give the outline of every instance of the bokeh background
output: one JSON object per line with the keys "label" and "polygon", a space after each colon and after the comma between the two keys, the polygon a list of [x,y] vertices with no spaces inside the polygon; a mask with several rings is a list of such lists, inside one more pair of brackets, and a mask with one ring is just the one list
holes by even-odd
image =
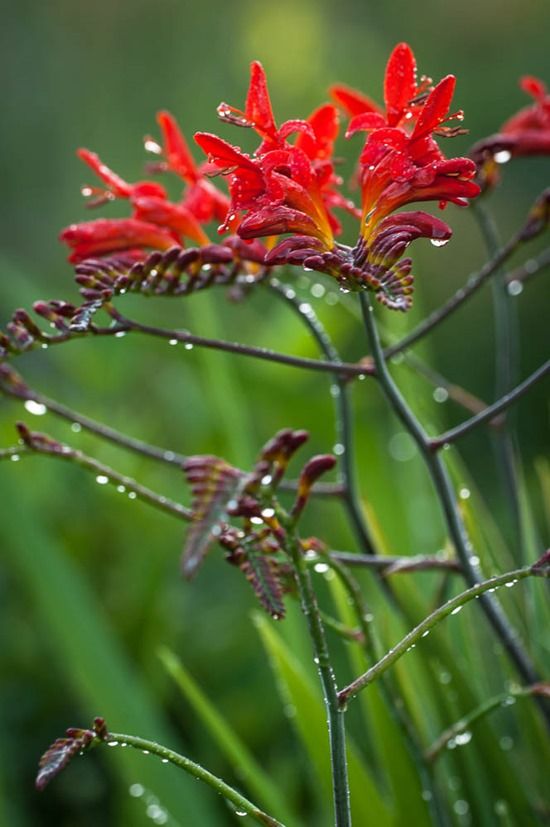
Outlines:
{"label": "bokeh background", "polygon": [[[194,584],[183,584],[177,571],[184,526],[105,487],[79,469],[38,457],[0,466],[0,822],[14,827],[151,824],[155,796],[180,824],[218,826],[235,820],[223,802],[168,769],[116,750],[78,762],[40,796],[32,790],[37,758],[46,746],[69,725],[87,725],[94,714],[105,714],[112,728],[166,740],[234,782],[233,767],[159,661],[159,646],[169,645],[262,764],[303,824],[326,824],[326,802],[287,717],[251,615],[257,605],[248,584],[214,552]],[[128,181],[140,178],[144,157],[141,136],[155,132],[155,112],[164,107],[177,115],[188,137],[196,130],[218,131],[215,108],[221,99],[239,106],[245,97],[250,59],[263,60],[278,119],[303,116],[324,99],[330,82],[346,82],[380,99],[385,61],[395,43],[405,39],[414,47],[421,70],[437,79],[450,71],[458,75],[456,105],[465,109],[470,135],[453,140],[453,155],[492,131],[526,101],[516,82],[526,72],[550,79],[548,55],[549,6],[545,0],[426,1],[420,4],[306,0],[271,3],[158,0],[52,0],[41,2],[3,3],[0,32],[3,90],[0,154],[3,217],[0,226],[0,324],[5,324],[14,308],[42,298],[76,299],[76,290],[57,235],[63,225],[88,218],[78,188],[92,178],[73,154],[77,146],[89,146]],[[310,429],[312,443],[301,454],[330,450],[335,438],[328,379],[287,368],[129,336],[117,341],[78,341],[52,352],[35,351],[18,360],[18,367],[35,388],[130,434],[183,453],[217,453],[245,468],[276,429],[287,426]],[[389,553],[434,552],[445,545],[445,531],[421,462],[369,382],[363,382],[352,394],[363,500]],[[261,291],[234,305],[221,290],[177,303],[128,297],[125,309],[140,319],[312,356],[317,352],[293,316]],[[477,669],[494,644],[474,610],[440,637],[461,653],[454,665],[468,686],[445,691],[448,706],[418,702],[414,653],[399,679],[427,742],[475,701],[499,691],[511,677],[500,660],[491,677]],[[487,401],[495,398],[491,293],[485,290],[416,351],[440,372]],[[485,554],[486,571],[504,570],[517,552],[507,547],[509,520],[488,435],[480,430],[452,450],[453,474],[472,493],[464,508]],[[450,294],[484,261],[483,243],[472,215],[451,206],[446,215],[456,234],[443,251],[419,243],[414,253],[418,287],[414,311],[406,319],[385,312],[383,324],[395,336]],[[514,423],[521,447],[522,471],[530,502],[528,556],[548,545],[548,387],[538,386],[515,408]],[[13,422],[20,417],[185,503],[189,495],[179,474],[110,446],[48,417],[36,421],[16,403],[0,397],[0,445],[14,444]],[[300,296],[314,304],[346,358],[357,359],[365,350],[353,302],[325,280],[298,273],[291,277]],[[530,203],[548,182],[548,158],[510,164],[490,202],[504,239],[518,227]],[[548,357],[548,286],[543,274],[529,282],[517,301],[521,378]],[[539,723],[534,715],[526,727],[510,714],[496,722],[496,745],[518,785],[528,774],[532,801],[544,798],[533,734]],[[449,800],[467,801],[470,810],[450,805],[450,818],[460,823],[509,824],[492,799],[483,811],[481,790],[467,794],[459,787],[491,760],[468,746],[461,766],[445,764]],[[436,404],[431,386],[403,364],[395,372],[420,415],[436,430],[457,423],[464,414],[452,403]],[[548,655],[534,606],[543,591],[539,584],[504,599],[540,665]],[[311,508],[307,529],[342,549],[355,545],[338,507],[324,503]],[[404,597],[420,614],[432,604],[440,584],[432,575],[413,575]],[[311,669],[308,645],[295,608],[277,631]],[[383,637],[393,640],[399,628],[367,576],[363,582]],[[441,689],[451,671],[432,658],[429,667]],[[142,783],[147,793],[133,798],[127,791],[130,783]],[[320,299],[310,295],[314,280],[329,291]],[[244,135],[219,127],[223,136],[237,143]],[[513,262],[535,254],[543,242],[536,242]],[[343,675],[350,666],[334,641]]]}

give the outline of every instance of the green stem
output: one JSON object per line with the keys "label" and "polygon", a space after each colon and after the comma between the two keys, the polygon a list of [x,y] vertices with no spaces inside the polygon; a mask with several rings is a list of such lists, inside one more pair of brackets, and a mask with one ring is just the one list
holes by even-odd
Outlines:
{"label": "green stem", "polygon": [[65,444],[50,442],[54,447],[45,447],[36,439],[36,435],[31,433],[30,440],[27,444],[0,450],[0,460],[5,459],[15,461],[38,454],[73,463],[94,474],[98,483],[107,486],[114,486],[118,491],[133,499],[147,503],[159,510],[185,521],[191,520],[191,510],[184,506],[142,485],[132,478],[119,472],[108,466]]}
{"label": "green stem", "polygon": [[351,827],[349,788],[345,739],[344,710],[339,704],[337,686],[315,593],[313,587],[309,570],[300,546],[295,537],[289,537],[288,552],[293,563],[301,601],[302,611],[306,619],[314,652],[314,659],[320,678],[327,715],[332,772],[335,827]]}
{"label": "green stem", "polygon": [[284,299],[307,327],[327,360],[335,366],[331,391],[336,411],[336,438],[342,452],[339,456],[340,482],[342,489],[342,496],[357,539],[364,552],[368,554],[375,554],[374,542],[363,515],[359,500],[353,462],[353,433],[348,383],[338,367],[343,364],[340,356],[332,341],[311,307],[308,303],[302,303],[297,300],[294,291],[274,278],[265,284],[277,295]]}
{"label": "green stem", "polygon": [[521,687],[499,695],[489,699],[477,707],[471,712],[449,727],[439,736],[425,752],[425,759],[432,763],[440,754],[443,749],[456,737],[466,733],[469,728],[475,723],[498,708],[505,707],[514,703],[516,699],[531,696],[534,691],[534,687]]}
{"label": "green stem", "polygon": [[210,786],[228,801],[235,806],[237,814],[247,814],[255,821],[265,827],[284,827],[281,823],[261,810],[239,792],[198,764],[166,747],[155,742],[131,735],[109,732],[107,736],[107,744],[111,746],[130,746],[143,752],[155,755],[167,763],[171,763]]}
{"label": "green stem", "polygon": [[[363,313],[367,335],[369,339],[376,368],[376,375],[388,400],[394,411],[413,438],[423,456],[431,475],[444,515],[448,531],[463,569],[466,580],[472,586],[480,584],[481,579],[478,567],[471,559],[473,549],[460,513],[449,474],[440,456],[432,450],[429,438],[404,399],[389,372],[379,337],[369,293],[361,292],[359,296]],[[516,631],[511,627],[498,602],[482,589],[481,596],[481,604],[483,609],[509,656],[527,684],[536,683],[539,678],[533,665],[519,642]],[[546,707],[540,708],[550,728],[550,715]]]}
{"label": "green stem", "polygon": [[535,571],[531,565],[516,570],[499,575],[477,584],[464,592],[452,598],[424,619],[367,671],[338,693],[339,701],[342,707],[360,691],[380,676],[433,629],[437,625],[450,614],[457,614],[466,603],[500,587],[517,582],[530,576],[541,576],[541,572]]}

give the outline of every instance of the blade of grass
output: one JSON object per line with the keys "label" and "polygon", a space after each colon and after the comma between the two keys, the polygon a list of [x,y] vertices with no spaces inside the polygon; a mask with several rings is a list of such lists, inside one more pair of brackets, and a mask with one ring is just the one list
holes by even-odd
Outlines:
{"label": "blade of grass", "polygon": [[[91,717],[99,712],[117,724],[117,728],[134,730],[176,747],[178,740],[159,711],[149,690],[134,671],[120,647],[95,596],[76,566],[58,545],[36,503],[32,505],[33,521],[29,520],[30,508],[24,488],[19,486],[15,497],[6,485],[3,493],[4,523],[10,526],[12,541],[4,546],[7,560],[25,587],[34,607],[37,622],[47,627],[64,687],[70,687],[75,699]],[[125,785],[138,783],[155,794],[163,806],[180,825],[188,824],[189,812],[194,814],[195,824],[220,825],[213,798],[180,773],[152,763],[138,755],[122,751],[113,759],[116,772]]]}
{"label": "blade of grass", "polygon": [[220,751],[225,754],[242,784],[251,794],[255,801],[290,827],[298,824],[296,817],[290,812],[280,791],[267,775],[224,717],[219,713],[189,673],[180,659],[168,647],[163,647],[157,652],[164,667],[204,725],[210,732]]}

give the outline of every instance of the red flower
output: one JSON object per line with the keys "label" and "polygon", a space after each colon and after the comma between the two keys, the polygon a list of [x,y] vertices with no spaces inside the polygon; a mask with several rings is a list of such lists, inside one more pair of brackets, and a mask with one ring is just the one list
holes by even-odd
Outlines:
{"label": "red flower", "polygon": [[143,248],[165,249],[188,239],[200,245],[209,244],[209,239],[201,225],[211,220],[226,217],[229,199],[204,177],[203,169],[195,164],[176,122],[168,112],[161,112],[157,117],[163,136],[164,149],[148,139],[146,143],[164,156],[165,160],[157,168],[175,173],[187,183],[181,202],[177,203],[169,201],[165,188],[153,181],[142,181],[132,184],[125,181],[102,162],[98,155],[86,149],[80,149],[77,154],[98,176],[106,187],[85,186],[82,193],[93,198],[89,205],[94,207],[116,199],[128,199],[133,209],[132,219],[103,219],[71,226],[62,232],[60,237],[73,251],[69,259],[75,263],[91,255],[99,256],[118,251],[136,251]]}
{"label": "red flower", "polygon": [[475,144],[470,154],[478,164],[480,171],[480,179],[483,185],[487,187],[496,183],[498,179],[497,165],[507,162],[513,157],[550,154],[550,95],[545,84],[540,80],[531,76],[524,76],[520,82],[521,88],[534,99],[534,104],[523,108],[504,123],[498,133]]}
{"label": "red flower", "polygon": [[[244,239],[288,233],[302,233],[319,239],[327,250],[334,245],[334,232],[339,231],[339,224],[331,212],[332,207],[349,205],[335,190],[338,180],[334,174],[331,156],[338,129],[338,119],[335,107],[328,105],[320,107],[306,120],[290,120],[277,127],[273,114],[264,71],[260,63],[254,62],[251,66],[250,84],[244,111],[238,110],[222,102],[218,108],[219,117],[233,124],[254,129],[263,141],[255,154],[250,156],[218,137],[208,133],[197,133],[194,138],[207,155],[210,162],[218,171],[228,174],[231,203],[227,219],[220,231],[235,230]],[[295,144],[290,144],[288,138],[297,133]]]}

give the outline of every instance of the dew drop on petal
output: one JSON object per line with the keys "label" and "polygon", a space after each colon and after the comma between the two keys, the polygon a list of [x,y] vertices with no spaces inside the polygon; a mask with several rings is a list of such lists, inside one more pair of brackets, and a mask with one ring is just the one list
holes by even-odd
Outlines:
{"label": "dew drop on petal", "polygon": [[430,243],[435,247],[440,247],[444,246],[448,243],[449,239],[442,239],[432,238],[434,239],[430,239]]}
{"label": "dew drop on petal", "polygon": [[174,346],[178,344],[178,340],[173,338],[168,341],[168,343],[169,345]]}
{"label": "dew drop on petal", "polygon": [[105,484],[109,483],[109,478],[105,475],[101,474],[96,476],[96,482],[101,485],[105,485]]}

